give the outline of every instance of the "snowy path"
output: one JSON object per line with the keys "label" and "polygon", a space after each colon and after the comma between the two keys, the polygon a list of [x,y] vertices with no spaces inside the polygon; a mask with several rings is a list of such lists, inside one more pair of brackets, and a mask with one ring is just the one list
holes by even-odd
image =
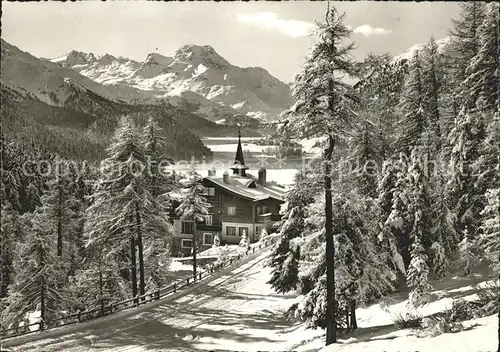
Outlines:
{"label": "snowy path", "polygon": [[183,351],[206,350],[243,350],[247,351],[268,350],[289,350],[292,346],[300,343],[300,337],[303,327],[299,324],[286,321],[282,313],[294,302],[294,295],[278,295],[265,283],[269,276],[269,269],[263,266],[267,252],[213,281],[198,287],[188,294],[132,316],[99,323],[85,329],[52,339],[41,340],[24,345],[11,347],[16,351],[95,351]]}

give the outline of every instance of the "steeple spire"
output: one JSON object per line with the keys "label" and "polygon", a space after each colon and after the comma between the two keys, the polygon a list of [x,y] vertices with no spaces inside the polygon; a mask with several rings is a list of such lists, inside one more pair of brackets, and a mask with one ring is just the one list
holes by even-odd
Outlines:
{"label": "steeple spire", "polygon": [[246,176],[246,171],[249,167],[245,166],[244,160],[244,157],[241,142],[241,130],[239,126],[238,128],[238,144],[235,158],[235,162],[231,168],[233,170],[233,174],[237,174],[241,176]]}

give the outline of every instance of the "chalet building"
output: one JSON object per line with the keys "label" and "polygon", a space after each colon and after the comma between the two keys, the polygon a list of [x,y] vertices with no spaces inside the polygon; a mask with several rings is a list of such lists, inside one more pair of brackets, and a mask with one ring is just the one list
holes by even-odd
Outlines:
{"label": "chalet building", "polygon": [[[207,177],[203,178],[201,182],[205,188],[205,197],[212,206],[209,210],[210,214],[206,216],[205,221],[197,224],[198,250],[202,251],[213,245],[214,236],[218,234],[222,245],[229,244],[238,244],[245,232],[252,243],[258,241],[261,231],[265,228],[268,232],[274,229],[274,224],[280,220],[279,210],[281,205],[285,200],[285,189],[274,182],[266,181],[266,169],[262,168],[258,171],[257,177],[247,173],[249,167],[245,166],[240,134],[238,143],[234,165],[230,168],[231,172],[225,172],[221,175],[216,175],[215,169],[209,170]],[[177,256],[183,256],[190,255],[192,247],[193,231],[193,222],[182,220],[174,215],[174,224],[175,232],[172,245],[172,255]]]}

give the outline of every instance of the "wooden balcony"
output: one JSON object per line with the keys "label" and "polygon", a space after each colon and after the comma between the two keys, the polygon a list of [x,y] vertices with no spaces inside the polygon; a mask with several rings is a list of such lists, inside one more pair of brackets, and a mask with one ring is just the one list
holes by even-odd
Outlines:
{"label": "wooden balcony", "polygon": [[197,230],[200,231],[204,231],[219,232],[221,229],[220,224],[213,223],[212,225],[205,225],[204,223],[201,223],[197,224]]}
{"label": "wooden balcony", "polygon": [[273,219],[271,219],[272,215],[271,213],[267,213],[265,214],[261,214],[257,215],[256,220],[256,222],[260,223],[264,223],[269,222]]}

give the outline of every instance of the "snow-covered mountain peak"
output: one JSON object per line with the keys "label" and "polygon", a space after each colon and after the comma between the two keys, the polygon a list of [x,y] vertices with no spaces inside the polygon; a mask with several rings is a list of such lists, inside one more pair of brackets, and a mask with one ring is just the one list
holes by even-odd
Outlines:
{"label": "snow-covered mountain peak", "polygon": [[145,60],[142,65],[142,66],[151,65],[156,65],[167,66],[171,64],[174,60],[172,57],[168,57],[157,53],[151,53],[149,54],[148,54]]}
{"label": "snow-covered mountain peak", "polygon": [[[414,56],[417,51],[420,54],[423,49],[424,49],[428,42],[424,43],[419,43],[412,46],[400,54],[393,58],[393,63],[402,62],[400,61],[406,60],[410,61]],[[440,40],[436,40],[437,50],[440,54],[447,50],[451,42],[451,37],[446,37]]]}
{"label": "snow-covered mountain peak", "polygon": [[220,69],[231,67],[231,64],[216,52],[212,46],[206,45],[201,46],[192,44],[188,44],[182,46],[175,51],[174,57],[176,60],[181,61],[188,62],[194,65],[204,64],[206,66],[215,68]]}
{"label": "snow-covered mountain peak", "polygon": [[75,50],[71,50],[68,54],[51,60],[53,62],[59,63],[63,66],[67,67],[71,67],[77,65],[86,65],[94,63],[97,59],[93,53],[87,53]]}

